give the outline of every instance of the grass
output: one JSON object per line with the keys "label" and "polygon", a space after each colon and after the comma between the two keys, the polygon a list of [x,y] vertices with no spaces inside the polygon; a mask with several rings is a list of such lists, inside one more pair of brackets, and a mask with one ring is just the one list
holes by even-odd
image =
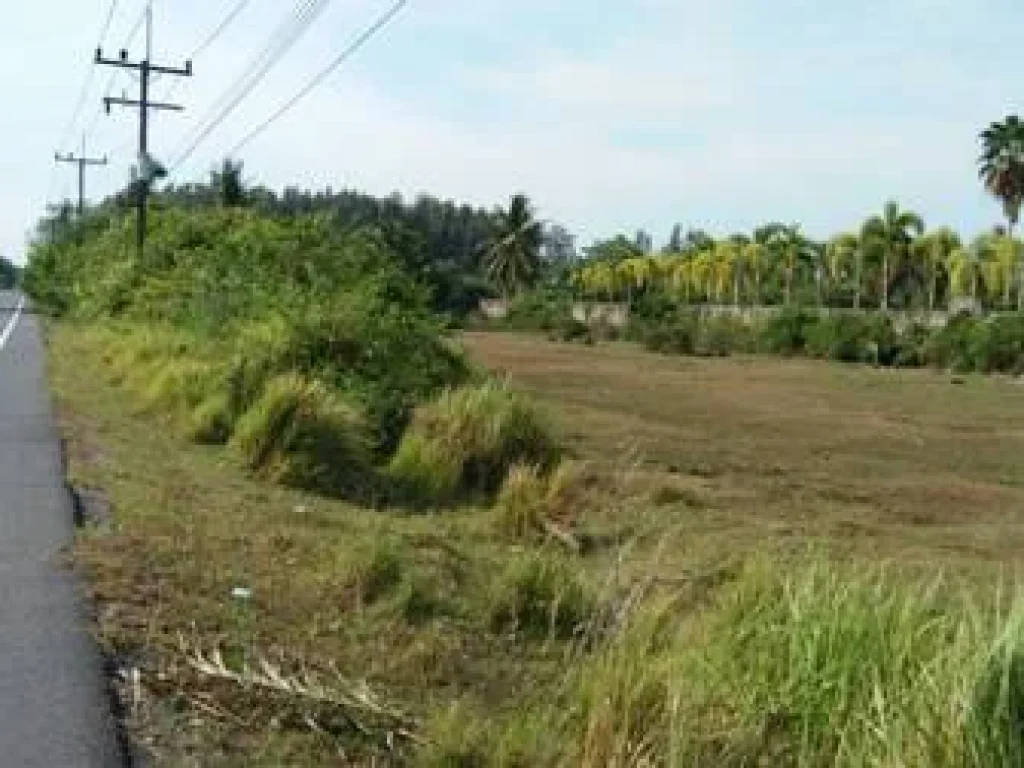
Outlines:
{"label": "grass", "polygon": [[780,359],[762,356],[709,359],[662,357],[622,343],[590,347],[548,343],[534,336],[469,334],[464,343],[479,361],[510,376],[516,385],[560,414],[573,453],[606,469],[627,464],[636,483],[649,486],[663,500],[680,493],[680,503],[658,505],[658,521],[664,529],[685,525],[685,552],[756,551],[768,546],[784,552],[809,541],[837,554],[899,559],[903,563],[996,566],[1016,563],[1024,547],[1024,392],[1019,381],[1004,377],[954,376],[928,371],[880,370],[799,359]]}
{"label": "grass", "polygon": [[[156,765],[453,765],[558,766],[718,765],[869,766],[926,765],[1009,766],[1019,763],[1024,703],[1024,602],[1013,585],[1023,533],[1024,479],[1018,464],[1024,442],[1024,390],[1012,380],[848,368],[802,360],[664,358],[618,344],[583,348],[502,334],[467,337],[471,353],[556,412],[570,443],[568,461],[540,469],[519,456],[493,507],[465,505],[431,515],[365,507],[272,485],[247,475],[221,447],[192,444],[141,403],[145,376],[145,353],[126,368],[104,360],[104,345],[87,329],[58,324],[51,331],[49,364],[69,445],[71,480],[107,492],[116,515],[110,531],[84,531],[75,552],[97,600],[99,639],[120,666],[138,670],[139,686],[128,686],[132,732],[154,752]],[[578,551],[550,534],[549,523],[580,545]]]}

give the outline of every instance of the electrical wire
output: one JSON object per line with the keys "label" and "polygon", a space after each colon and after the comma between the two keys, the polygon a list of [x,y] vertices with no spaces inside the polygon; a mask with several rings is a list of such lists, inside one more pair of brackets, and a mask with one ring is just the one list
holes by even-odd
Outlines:
{"label": "electrical wire", "polygon": [[[90,63],[86,77],[71,116],[58,142],[58,146],[63,146],[68,140],[87,100],[95,75],[97,66],[94,58]],[[102,47],[110,28],[120,0],[111,0],[105,19],[100,29],[98,42],[96,48]]]}
{"label": "electrical wire", "polygon": [[242,74],[224,93],[198,124],[192,139],[171,165],[171,171],[175,170],[191,157],[200,144],[221,124],[254,89],[306,31],[325,9],[330,0],[301,0],[291,14],[275,31],[266,45],[247,65]]}
{"label": "electrical wire", "polygon": [[[250,4],[252,0],[240,0],[228,13],[214,29],[196,48],[189,56],[187,60],[195,61],[215,43]],[[180,79],[175,79],[163,97],[163,101],[170,101],[176,94],[182,82]]]}
{"label": "electrical wire", "polygon": [[385,28],[404,8],[410,0],[399,0],[394,5],[345,49],[324,69],[320,72],[302,89],[234,146],[228,154],[234,155],[261,134],[293,108],[332,74],[349,58]]}

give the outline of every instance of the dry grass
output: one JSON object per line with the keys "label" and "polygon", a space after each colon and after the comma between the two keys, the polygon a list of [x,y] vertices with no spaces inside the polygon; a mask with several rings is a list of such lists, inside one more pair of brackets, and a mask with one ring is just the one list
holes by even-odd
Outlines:
{"label": "dry grass", "polygon": [[[558,471],[545,488],[527,488],[507,510],[457,509],[429,516],[362,508],[249,480],[222,446],[199,447],[175,436],[158,414],[136,409],[86,331],[57,326],[51,338],[51,370],[71,451],[71,477],[80,484],[104,489],[114,505],[113,530],[84,533],[76,552],[98,598],[100,639],[123,668],[134,733],[156,753],[158,765],[437,765],[478,738],[509,741],[484,752],[531,755],[523,764],[575,764],[568,754],[606,765],[613,749],[632,742],[634,705],[653,703],[668,679],[631,650],[619,661],[615,644],[599,650],[651,595],[671,593],[673,617],[711,605],[745,553],[817,549],[898,561],[931,573],[937,564],[973,570],[1014,563],[1024,541],[1024,408],[1024,389],[1010,380],[885,371],[776,359],[687,360],[655,356],[624,346],[568,346],[508,335],[471,335],[465,342],[478,358],[548,403],[588,468],[582,478]],[[577,725],[565,723],[565,741],[552,741],[552,716],[537,701],[559,709],[567,697],[580,704],[586,739],[574,743]],[[552,521],[581,545],[581,556],[543,535],[519,540],[524,530]],[[757,703],[749,713],[736,709],[740,726],[764,714]],[[592,691],[570,675],[599,671]],[[678,659],[658,649],[651,650],[668,665]],[[235,587],[251,589],[251,598],[232,597]]]}
{"label": "dry grass", "polygon": [[97,604],[99,639],[122,670],[134,735],[154,753],[156,765],[384,765],[404,763],[416,742],[404,733],[456,699],[480,712],[512,706],[524,690],[559,673],[559,648],[516,643],[505,626],[492,631],[495,594],[510,596],[507,575],[509,544],[494,532],[493,518],[477,509],[456,510],[441,516],[416,516],[404,511],[373,510],[288,489],[247,477],[224,447],[192,445],[159,414],[139,410],[114,369],[103,358],[97,338],[84,329],[57,325],[50,333],[50,371],[68,444],[70,479],[80,486],[102,489],[114,508],[110,529],[85,531],[77,544],[76,559],[87,575]]}
{"label": "dry grass", "polygon": [[584,346],[549,343],[534,336],[471,334],[464,338],[469,350],[490,368],[509,374],[514,383],[559,410],[575,451],[584,458],[615,464],[627,456],[636,461],[635,481],[681,493],[681,503],[658,505],[663,525],[685,524],[687,550],[711,552],[816,541],[837,550],[925,563],[1017,562],[1024,543],[1024,384],[1004,377],[953,377],[932,372],[879,370],[866,367],[760,357],[711,360],[656,356],[627,345]]}

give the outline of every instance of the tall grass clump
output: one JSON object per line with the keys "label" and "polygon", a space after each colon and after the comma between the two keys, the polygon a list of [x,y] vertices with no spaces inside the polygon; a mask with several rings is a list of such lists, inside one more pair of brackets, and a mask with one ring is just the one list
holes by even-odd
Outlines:
{"label": "tall grass clump", "polygon": [[231,444],[248,469],[257,476],[289,486],[349,498],[363,498],[373,491],[375,474],[364,421],[358,411],[321,383],[308,380],[296,374],[286,374],[270,381],[262,395],[237,422]]}
{"label": "tall grass clump", "polygon": [[503,383],[490,381],[482,385],[447,391],[437,401],[418,408],[390,466],[390,476],[398,485],[409,501],[426,505],[451,502],[461,497],[491,497],[498,491],[512,466],[519,463],[529,464],[546,473],[555,467],[561,455],[561,447],[548,417],[528,398],[512,391]]}
{"label": "tall grass clump", "polygon": [[495,632],[509,632],[533,639],[556,638],[567,639],[580,631],[596,609],[596,598],[582,579],[576,567],[566,558],[551,552],[539,552],[514,558],[496,576],[489,589],[487,614],[490,629]]}
{"label": "tall grass clump", "polygon": [[[1010,768],[1024,761],[1024,599],[996,591],[979,600],[941,581],[926,582],[875,567],[868,569],[819,563],[784,572],[776,566],[754,565],[710,596],[706,609],[686,610],[675,595],[662,591],[632,612],[622,613],[591,652],[577,657],[561,686],[539,693],[488,740],[491,760],[516,751],[510,744],[523,737],[519,752],[528,752],[531,723],[545,722],[547,744],[557,744],[557,757],[534,755],[536,765],[803,766],[955,766]],[[562,578],[523,576],[509,582],[520,585],[512,594],[540,594]],[[500,614],[529,616],[543,628],[546,600],[535,610],[526,596]]]}
{"label": "tall grass clump", "polygon": [[546,474],[535,466],[519,464],[512,467],[495,501],[495,516],[499,532],[513,540],[535,540],[557,535],[566,543],[571,541],[570,530],[589,504],[590,478],[581,466],[563,462],[554,472]]}

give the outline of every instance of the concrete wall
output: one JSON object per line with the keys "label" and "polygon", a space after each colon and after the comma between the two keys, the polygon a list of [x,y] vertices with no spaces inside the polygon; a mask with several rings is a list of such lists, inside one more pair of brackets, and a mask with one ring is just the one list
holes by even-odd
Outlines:
{"label": "concrete wall", "polygon": [[623,329],[629,324],[630,310],[628,304],[621,303],[577,302],[573,305],[572,312],[573,318],[579,322],[589,325],[602,325],[617,329]]}
{"label": "concrete wall", "polygon": [[480,301],[479,308],[481,312],[487,319],[494,320],[501,320],[506,318],[509,312],[510,304],[509,300],[499,299],[484,299]]}
{"label": "concrete wall", "polygon": [[[896,329],[901,331],[913,324],[934,328],[943,328],[953,316],[965,313],[979,315],[983,314],[981,307],[966,300],[962,300],[953,305],[949,310],[937,310],[930,313],[925,310],[915,311],[892,311],[888,312]],[[626,303],[600,302],[575,302],[572,308],[572,316],[579,322],[589,325],[601,325],[622,330],[629,324],[630,308]],[[737,317],[748,325],[781,314],[785,308],[780,306],[766,306],[758,307],[708,304],[693,308],[711,317]],[[506,318],[509,312],[510,302],[502,299],[480,301],[480,312],[489,319],[498,320]],[[826,316],[869,314],[877,310],[864,310],[804,307],[805,311]]]}

